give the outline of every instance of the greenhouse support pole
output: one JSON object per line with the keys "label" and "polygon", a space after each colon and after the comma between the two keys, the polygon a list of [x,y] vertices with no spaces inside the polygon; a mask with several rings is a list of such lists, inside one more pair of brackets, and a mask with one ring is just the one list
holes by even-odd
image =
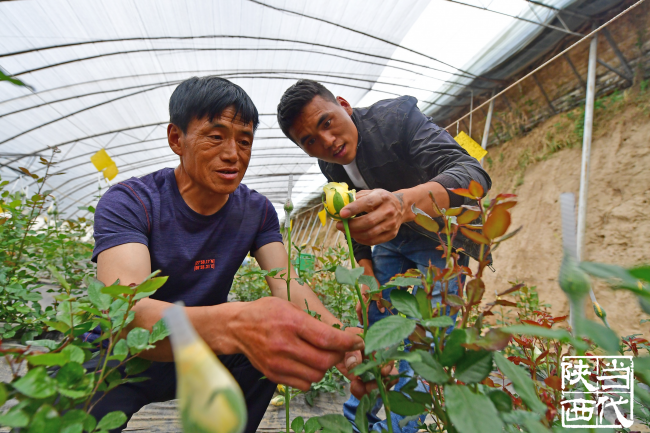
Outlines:
{"label": "greenhouse support pole", "polygon": [[586,226],[586,217],[589,175],[593,120],[595,95],[596,91],[597,44],[597,34],[595,34],[590,44],[585,109],[585,116],[583,140],[579,197],[577,231],[577,260],[581,262],[584,258],[584,242]]}
{"label": "greenhouse support pole", "polygon": [[[489,137],[490,128],[493,114],[494,104],[494,98],[490,102],[486,119],[484,132],[481,145],[483,149],[486,149],[488,143]],[[494,90],[492,93],[492,99],[494,94]],[[481,161],[481,165],[483,165],[483,161]]]}
{"label": "greenhouse support pole", "polygon": [[310,225],[312,225],[313,227],[312,221],[314,217],[313,212],[310,212],[309,218],[306,224],[304,225],[302,234],[299,241],[297,240],[296,244],[300,246],[304,241],[306,237],[309,230]]}
{"label": "greenhouse support pole", "polygon": [[[318,237],[323,226],[321,223],[319,226],[318,224],[318,229],[314,237],[314,244],[316,244],[318,239]],[[313,246],[312,248],[312,253],[313,251]],[[320,221],[320,218],[319,219]]]}
{"label": "greenhouse support pole", "polygon": [[334,224],[332,219],[330,218],[328,218],[328,226],[326,232],[324,236],[323,243],[323,247],[328,241],[328,237],[331,230],[331,228]]}
{"label": "greenhouse support pole", "polygon": [[471,91],[470,107],[469,120],[469,126],[468,130],[470,138],[471,138],[472,134],[472,123],[473,103],[473,88]]}

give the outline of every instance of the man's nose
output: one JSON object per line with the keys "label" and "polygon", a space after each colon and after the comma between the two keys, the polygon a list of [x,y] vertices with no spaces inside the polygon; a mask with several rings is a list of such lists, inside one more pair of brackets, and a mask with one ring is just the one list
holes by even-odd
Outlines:
{"label": "man's nose", "polygon": [[221,159],[225,161],[231,162],[235,162],[238,160],[237,145],[236,141],[233,139],[228,139],[224,144],[222,152],[220,154]]}
{"label": "man's nose", "polygon": [[326,131],[322,133],[322,137],[321,138],[324,144],[325,148],[329,149],[330,148],[334,146],[336,141],[336,137],[328,131]]}

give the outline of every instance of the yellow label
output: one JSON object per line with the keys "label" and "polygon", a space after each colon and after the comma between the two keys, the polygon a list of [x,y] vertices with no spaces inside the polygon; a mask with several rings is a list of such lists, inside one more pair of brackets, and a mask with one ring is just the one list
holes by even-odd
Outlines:
{"label": "yellow label", "polygon": [[455,138],[456,142],[468,152],[470,156],[474,157],[479,161],[485,157],[488,152],[480,145],[464,132],[462,130]]}
{"label": "yellow label", "polygon": [[98,171],[102,171],[108,167],[115,164],[111,158],[104,149],[100,149],[100,150],[90,157],[90,159],[93,164]]}
{"label": "yellow label", "polygon": [[115,163],[113,162],[112,164],[107,167],[106,168],[103,173],[105,179],[109,180],[109,181],[116,177],[116,176],[119,172],[119,171]]}

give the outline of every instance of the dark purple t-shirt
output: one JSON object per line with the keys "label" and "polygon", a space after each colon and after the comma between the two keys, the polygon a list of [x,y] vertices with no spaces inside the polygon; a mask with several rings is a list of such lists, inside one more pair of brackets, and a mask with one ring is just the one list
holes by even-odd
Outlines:
{"label": "dark purple t-shirt", "polygon": [[185,202],[179,192],[173,169],[166,168],[140,178],[132,178],[111,187],[101,198],[96,208],[94,228],[95,245],[92,260],[96,261],[98,254],[107,249],[126,243],[141,243],[149,248],[152,270],[162,270],[161,275],[170,277],[167,281],[151,298],[168,302],[182,301],[188,306],[205,306],[225,303],[235,274],[246,255],[271,242],[282,242],[277,214],[269,200],[262,195],[242,184],[230,196],[224,207],[215,214],[207,216],[196,213]]}

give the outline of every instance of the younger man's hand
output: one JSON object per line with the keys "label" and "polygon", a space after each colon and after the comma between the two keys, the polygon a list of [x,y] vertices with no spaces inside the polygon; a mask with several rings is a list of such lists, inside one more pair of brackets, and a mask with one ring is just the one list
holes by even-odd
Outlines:
{"label": "younger man's hand", "polygon": [[[340,212],[341,217],[348,218],[365,212],[367,214],[349,220],[350,235],[358,242],[367,245],[377,245],[391,240],[396,236],[401,225],[406,220],[407,210],[404,204],[402,194],[398,192],[392,193],[382,189],[362,190],[356,196],[355,201],[344,207]],[[337,222],[337,229],[343,231],[343,222]]]}

